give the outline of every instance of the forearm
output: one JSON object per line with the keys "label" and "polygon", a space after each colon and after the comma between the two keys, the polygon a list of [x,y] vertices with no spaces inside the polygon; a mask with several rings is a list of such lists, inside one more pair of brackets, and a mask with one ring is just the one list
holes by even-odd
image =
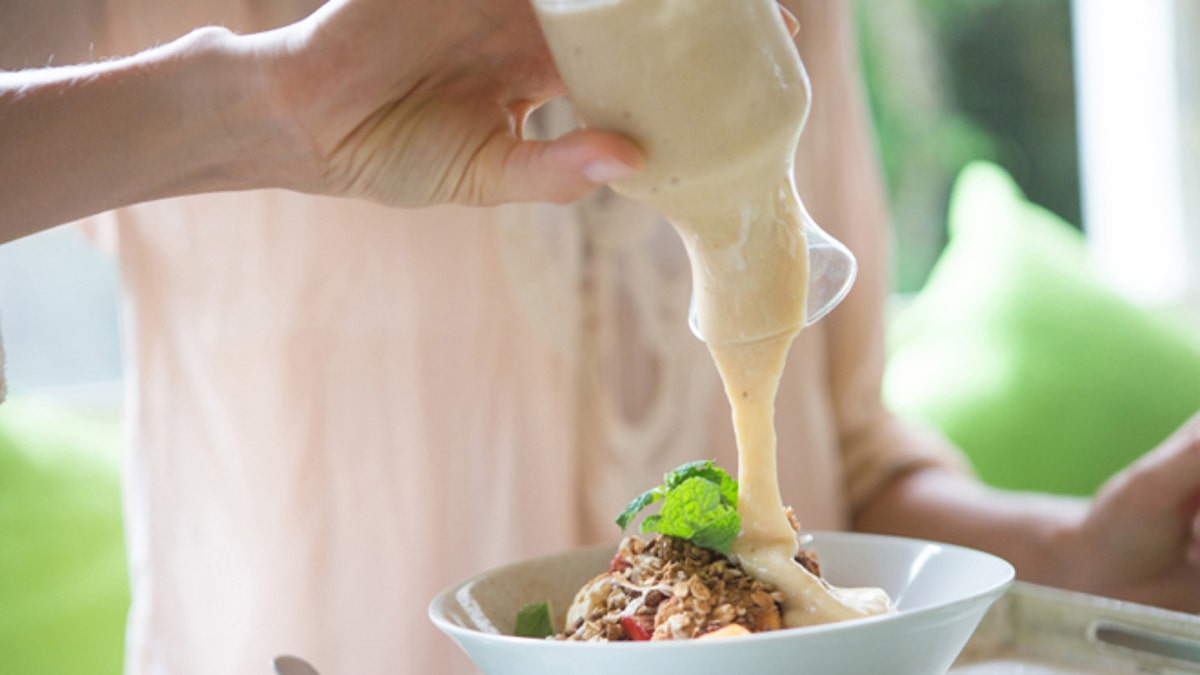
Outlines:
{"label": "forearm", "polygon": [[934,468],[914,471],[897,478],[856,516],[855,527],[864,531],[909,536],[962,545],[991,552],[1010,561],[1016,568],[1020,579],[1049,585],[1078,588],[1085,583],[1080,572],[1069,563],[1075,534],[1087,508],[1087,502],[1082,499],[1005,491],[989,488],[971,477],[955,472]]}
{"label": "forearm", "polygon": [[138,202],[189,193],[253,188],[279,184],[292,152],[269,99],[272,92],[248,44],[222,29],[203,29],[165,46],[132,57],[97,64],[0,74],[0,243],[90,214]]}

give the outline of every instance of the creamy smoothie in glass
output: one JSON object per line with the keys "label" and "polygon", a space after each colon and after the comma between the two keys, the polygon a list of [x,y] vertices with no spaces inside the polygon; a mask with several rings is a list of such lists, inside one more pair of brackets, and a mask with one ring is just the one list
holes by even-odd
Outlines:
{"label": "creamy smoothie in glass", "polygon": [[816,232],[797,195],[793,180],[794,153],[808,111],[810,92],[806,74],[775,0],[533,0],[535,8],[573,106],[583,125],[621,132],[640,144],[646,155],[646,169],[633,178],[613,185],[617,191],[655,208],[674,224],[687,249],[693,273],[692,327],[713,355],[731,404],[738,445],[739,510],[743,526],[731,553],[750,573],[785,592],[784,624],[791,627],[838,621],[891,611],[890,599],[879,589],[838,589],[815,577],[793,560],[799,545],[784,510],[777,480],[774,400],[789,347],[808,317],[809,264],[806,232]]}

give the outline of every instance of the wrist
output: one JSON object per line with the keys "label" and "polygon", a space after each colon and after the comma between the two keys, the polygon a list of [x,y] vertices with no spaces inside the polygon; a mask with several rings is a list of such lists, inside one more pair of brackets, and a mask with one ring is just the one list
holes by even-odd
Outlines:
{"label": "wrist", "polygon": [[332,158],[351,131],[364,122],[369,108],[377,102],[379,84],[371,79],[363,64],[370,57],[356,40],[335,37],[343,33],[328,28],[329,15],[337,12],[336,3],[328,3],[312,15],[297,23],[261,34],[238,36],[236,40],[254,63],[256,87],[273,128],[273,141],[279,145],[272,185],[308,193],[345,195],[353,193],[353,177],[332,169]]}
{"label": "wrist", "polygon": [[180,113],[185,122],[184,129],[194,125],[193,150],[197,159],[192,186],[184,192],[273,188],[302,189],[310,180],[305,172],[311,164],[299,137],[271,67],[274,44],[269,35],[237,35],[225,29],[211,27],[197,30],[166,47],[175,51],[179,68],[192,70],[181,81],[197,83],[181,90]]}
{"label": "wrist", "polygon": [[306,185],[304,171],[315,163],[302,161],[305,147],[296,143],[261,58],[261,39],[241,38],[223,29],[209,27],[135,56],[99,63],[0,74],[0,103],[6,131],[0,165],[0,184],[18,186],[23,198],[0,203],[0,243],[94,213],[150,200],[203,192]]}
{"label": "wrist", "polygon": [[1084,553],[1086,549],[1083,524],[1087,513],[1087,501],[1081,499],[1040,495],[1032,498],[1042,503],[1036,511],[1035,523],[1031,528],[1033,535],[1030,539],[1026,570],[1023,577],[1036,583],[1062,588],[1083,591],[1093,588],[1092,570]]}

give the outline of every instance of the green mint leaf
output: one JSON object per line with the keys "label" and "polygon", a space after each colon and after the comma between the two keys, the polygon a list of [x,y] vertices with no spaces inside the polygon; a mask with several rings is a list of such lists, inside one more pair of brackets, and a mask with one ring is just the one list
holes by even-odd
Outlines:
{"label": "green mint leaf", "polygon": [[665,492],[661,486],[644,492],[627,505],[623,511],[616,520],[619,527],[624,531],[633,517],[648,506],[663,498]]}
{"label": "green mint leaf", "polygon": [[729,505],[736,506],[738,485],[736,480],[710,460],[700,460],[685,464],[668,473],[664,477],[664,487],[669,491],[690,478],[697,477],[703,478],[721,487],[723,500]]}
{"label": "green mint leaf", "polygon": [[715,471],[724,472],[716,467],[714,462],[710,460],[697,460],[680,466],[664,475],[664,481],[663,485],[669,490],[676,487],[687,479]]}
{"label": "green mint leaf", "polygon": [[738,481],[734,479],[722,470],[717,469],[721,474],[720,488],[722,495],[723,503],[732,508],[736,511],[738,503],[738,489],[739,491]]}
{"label": "green mint leaf", "polygon": [[689,540],[698,545],[728,554],[740,529],[740,519],[734,507],[725,503],[721,487],[704,478],[697,476],[686,480],[670,491],[664,499],[658,518],[652,525],[653,531]]}
{"label": "green mint leaf", "polygon": [[741,527],[740,517],[733,509],[728,509],[719,514],[715,514],[707,523],[696,529],[690,540],[696,545],[718,551],[724,554],[728,554],[732,548]]}
{"label": "green mint leaf", "polygon": [[513,634],[518,637],[524,637],[542,639],[552,636],[556,633],[553,626],[549,601],[540,603],[526,605],[520,609],[517,615]]}
{"label": "green mint leaf", "polygon": [[644,519],[639,532],[645,533],[656,532],[660,532],[659,526],[661,519],[661,515],[651,515]]}
{"label": "green mint leaf", "polygon": [[728,554],[740,529],[740,518],[736,512],[738,483],[710,459],[687,463],[664,475],[663,484],[640,495],[629,504],[616,520],[623,531],[637,514],[655,502],[662,501],[659,514],[649,516],[643,520],[640,531],[644,533],[653,532],[687,539],[698,545]]}

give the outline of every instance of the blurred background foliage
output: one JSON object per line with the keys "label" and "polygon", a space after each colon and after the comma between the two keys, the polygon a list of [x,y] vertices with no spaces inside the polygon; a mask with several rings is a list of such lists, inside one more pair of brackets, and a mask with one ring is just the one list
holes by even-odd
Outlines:
{"label": "blurred background foliage", "polygon": [[947,201],[954,178],[965,164],[976,158],[995,162],[1011,173],[1028,197],[1078,227],[1081,221],[1070,0],[858,0],[856,7],[864,72],[889,191],[896,239],[895,286],[901,292],[919,291],[946,241]]}

